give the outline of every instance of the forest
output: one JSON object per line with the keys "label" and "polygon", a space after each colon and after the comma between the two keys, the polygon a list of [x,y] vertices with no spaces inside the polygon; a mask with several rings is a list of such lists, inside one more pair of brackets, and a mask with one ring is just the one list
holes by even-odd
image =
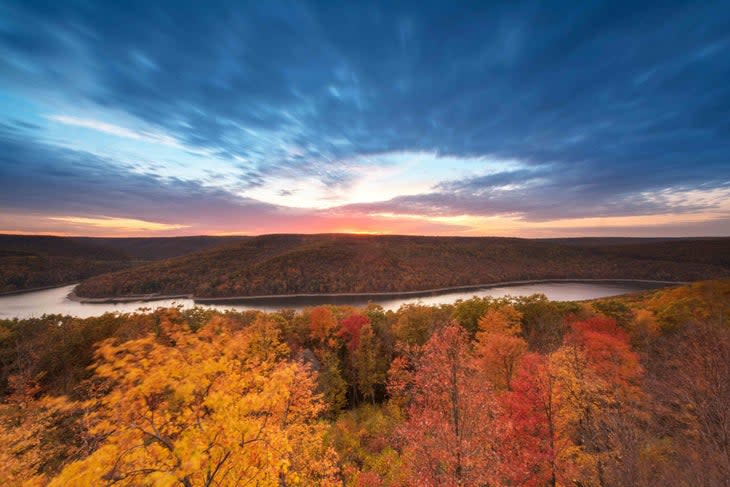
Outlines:
{"label": "forest", "polygon": [[431,237],[333,234],[293,235],[266,235],[149,263],[87,279],[75,289],[76,295],[85,298],[103,298],[142,295],[192,295],[197,298],[295,294],[300,293],[357,293],[417,291],[438,288],[537,279],[638,279],[682,281],[730,277],[730,239],[564,239],[542,240],[484,237]]}
{"label": "forest", "polygon": [[157,238],[100,238],[21,235],[0,235],[0,294],[53,286],[75,283],[92,276],[140,265],[150,261],[174,257],[197,251],[212,246],[219,246],[241,240],[245,237],[214,237],[210,236]]}
{"label": "forest", "polygon": [[24,320],[0,320],[0,482],[4,485],[312,486],[728,486],[730,474],[730,280],[717,280],[586,302],[551,302],[543,296],[468,299],[442,306],[406,305],[392,312],[373,304],[366,307],[320,306],[297,312],[219,312],[197,307],[149,310],[83,319],[56,315]]}

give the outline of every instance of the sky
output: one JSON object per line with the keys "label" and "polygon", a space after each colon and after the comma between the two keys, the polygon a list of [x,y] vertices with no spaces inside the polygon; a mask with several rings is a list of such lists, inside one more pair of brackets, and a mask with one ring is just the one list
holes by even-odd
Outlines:
{"label": "sky", "polygon": [[542,237],[581,236],[730,236],[730,2],[597,2],[450,2],[169,1],[0,1],[0,233],[108,236],[149,236],[345,232],[359,233]]}

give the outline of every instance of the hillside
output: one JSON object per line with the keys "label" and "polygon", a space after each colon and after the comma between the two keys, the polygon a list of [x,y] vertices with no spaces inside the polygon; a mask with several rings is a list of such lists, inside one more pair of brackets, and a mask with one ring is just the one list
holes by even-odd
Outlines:
{"label": "hillside", "polygon": [[616,245],[572,245],[557,240],[545,241],[508,238],[493,238],[333,235],[269,235],[92,278],[82,283],[75,291],[79,297],[115,297],[145,294],[192,294],[198,297],[214,297],[306,293],[379,292],[409,291],[516,280],[582,278],[609,279],[646,279],[686,281],[730,276],[730,239],[698,239],[671,241],[641,241]]}
{"label": "hillside", "polygon": [[15,292],[29,289],[73,283],[95,275],[131,267],[153,260],[175,257],[210,247],[240,240],[244,237],[213,237],[205,236],[161,238],[101,238],[7,235],[0,235],[0,293]]}
{"label": "hillside", "polygon": [[170,258],[180,256],[205,249],[238,242],[251,237],[235,236],[184,236],[182,237],[140,237],[118,238],[105,238],[71,237],[73,241],[81,243],[88,242],[109,249],[117,250],[134,259],[145,260],[154,260]]}

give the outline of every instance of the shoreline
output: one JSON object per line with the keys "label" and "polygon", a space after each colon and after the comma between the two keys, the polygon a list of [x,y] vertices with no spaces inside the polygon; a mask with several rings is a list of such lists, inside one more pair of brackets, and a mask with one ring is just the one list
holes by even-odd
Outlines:
{"label": "shoreline", "polygon": [[70,282],[72,283],[59,284],[37,287],[10,291],[6,291],[0,292],[0,298],[7,296],[17,295],[22,294],[40,291],[61,288],[71,286],[77,286],[80,282]]}
{"label": "shoreline", "polygon": [[468,285],[442,287],[423,290],[406,291],[344,293],[306,293],[267,295],[215,297],[197,297],[192,294],[175,294],[169,295],[153,294],[112,297],[87,298],[76,295],[74,289],[66,297],[72,301],[91,304],[142,302],[150,302],[174,299],[189,299],[198,304],[261,302],[284,300],[327,298],[337,299],[344,298],[391,298],[427,296],[437,294],[443,294],[453,291],[462,291],[486,289],[505,286],[551,283],[638,283],[668,285],[666,286],[687,284],[692,281],[674,281],[643,279],[600,279],[578,278],[565,278],[561,279],[542,279],[506,281]]}
{"label": "shoreline", "polygon": [[66,297],[71,301],[78,302],[84,304],[108,304],[119,303],[142,302],[150,302],[174,299],[188,299],[195,300],[194,296],[189,294],[165,295],[155,294],[123,296],[119,297],[109,297],[89,298],[78,296],[75,292],[75,287]]}

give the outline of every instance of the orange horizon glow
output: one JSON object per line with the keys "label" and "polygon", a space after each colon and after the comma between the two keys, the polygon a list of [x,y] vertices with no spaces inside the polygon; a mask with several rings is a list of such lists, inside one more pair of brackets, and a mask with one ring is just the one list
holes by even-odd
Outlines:
{"label": "orange horizon glow", "polygon": [[[724,236],[730,233],[722,227],[714,231],[706,231],[703,225],[727,219],[730,209],[730,201],[713,210],[646,215],[600,216],[581,218],[560,218],[544,221],[530,221],[517,214],[488,216],[467,214],[447,216],[380,212],[366,213],[347,213],[343,211],[300,211],[297,215],[263,218],[253,215],[237,220],[228,220],[224,214],[214,214],[207,218],[196,217],[187,222],[182,214],[183,221],[156,221],[144,217],[97,215],[0,214],[0,234],[121,238],[132,237],[227,236],[251,236],[273,234],[313,234],[336,233],[358,235],[488,236],[534,238],[598,236],[640,236],[644,237],[703,236]],[[694,232],[676,231],[679,226],[699,229]]]}

